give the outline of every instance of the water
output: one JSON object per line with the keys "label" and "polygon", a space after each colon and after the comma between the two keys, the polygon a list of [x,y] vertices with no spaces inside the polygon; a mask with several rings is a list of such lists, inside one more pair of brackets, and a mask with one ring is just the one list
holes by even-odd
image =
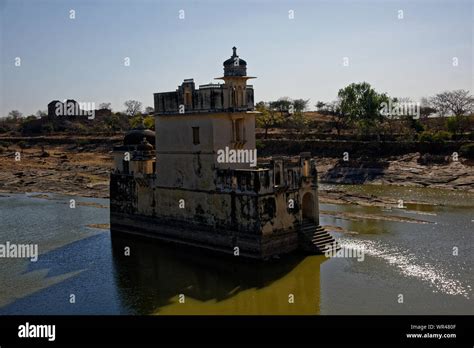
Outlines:
{"label": "water", "polygon": [[[38,243],[40,255],[37,263],[26,259],[0,259],[0,314],[305,314],[473,314],[473,257],[474,195],[450,191],[377,186],[344,186],[344,190],[410,200],[422,200],[429,204],[407,204],[405,209],[328,204],[321,204],[321,223],[337,230],[342,228],[347,232],[333,232],[345,250],[364,250],[363,261],[359,258],[289,255],[270,262],[260,263],[147,241],[123,238],[111,240],[109,230],[87,226],[93,224],[109,224],[108,200],[76,197],[76,209],[69,208],[70,197],[49,194],[50,199],[36,198],[34,194],[23,195],[9,194],[0,197],[0,243]],[[125,256],[125,248],[130,248],[130,256]]]}

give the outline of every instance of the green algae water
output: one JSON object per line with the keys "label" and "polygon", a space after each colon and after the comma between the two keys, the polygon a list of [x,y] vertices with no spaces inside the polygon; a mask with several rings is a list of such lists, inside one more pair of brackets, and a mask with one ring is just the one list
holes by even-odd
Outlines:
{"label": "green algae water", "polygon": [[[421,200],[425,204],[408,204],[404,209],[335,204],[321,204],[321,224],[326,225],[344,250],[363,250],[363,259],[347,252],[345,257],[306,256],[300,254],[288,255],[265,262],[250,261],[145,240],[111,236],[107,226],[109,222],[108,200],[64,196],[49,194],[48,198],[32,194],[4,194],[0,196],[0,243],[33,243],[38,245],[39,256],[36,262],[23,258],[0,258],[0,314],[133,314],[162,315],[199,314],[275,314],[474,314],[473,267],[474,195],[462,192],[402,187],[356,185],[341,187],[349,192],[362,193],[409,200]],[[69,208],[70,198],[76,198],[76,209]]]}

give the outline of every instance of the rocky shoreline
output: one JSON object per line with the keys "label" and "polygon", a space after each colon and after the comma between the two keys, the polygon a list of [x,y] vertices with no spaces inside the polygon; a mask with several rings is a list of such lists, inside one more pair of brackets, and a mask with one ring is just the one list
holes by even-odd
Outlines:
{"label": "rocky shoreline", "polygon": [[[109,147],[105,145],[101,146],[53,145],[42,148],[37,146],[24,149],[12,147],[0,154],[0,192],[13,193],[35,192],[40,193],[55,193],[74,196],[109,198],[109,175],[113,159]],[[386,159],[375,166],[361,161],[342,165],[339,160],[332,158],[316,158],[320,182],[343,184],[397,185],[419,187],[427,187],[452,190],[461,190],[474,193],[474,165],[460,161],[452,161],[446,164],[419,164],[419,154],[409,154]],[[395,199],[350,193],[339,189],[328,190],[320,189],[320,202],[325,203],[352,204],[378,206],[396,205]],[[15,161],[15,151],[21,152],[21,160]]]}
{"label": "rocky shoreline", "polygon": [[444,158],[442,163],[424,163],[423,157],[418,153],[404,155],[369,161],[357,160],[345,165],[339,160],[332,158],[317,158],[317,165],[320,182],[340,184],[361,184],[392,185],[435,188],[466,191],[474,193],[474,164],[466,160],[460,160],[453,161],[448,157]]}
{"label": "rocky shoreline", "polygon": [[[0,154],[0,192],[22,193],[26,192],[53,193],[75,196],[102,198],[108,198],[110,169],[112,165],[112,156],[107,147],[84,147],[73,145],[58,145],[60,146],[34,147],[26,149],[11,149]],[[20,152],[21,156],[19,161],[15,160],[15,151]]]}

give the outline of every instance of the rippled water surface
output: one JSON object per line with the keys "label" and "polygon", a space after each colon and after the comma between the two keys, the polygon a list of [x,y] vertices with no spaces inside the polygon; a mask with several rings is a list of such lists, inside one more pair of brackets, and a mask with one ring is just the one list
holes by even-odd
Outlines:
{"label": "rippled water surface", "polygon": [[[345,257],[335,257],[292,255],[263,263],[237,261],[234,257],[222,257],[190,249],[176,248],[145,240],[111,239],[109,230],[93,224],[109,224],[108,200],[77,198],[76,209],[69,208],[70,197],[51,195],[49,199],[11,194],[0,196],[0,243],[38,243],[40,255],[37,263],[24,259],[0,258],[0,314],[421,314],[425,313],[448,314],[474,314],[473,267],[474,195],[449,191],[376,186],[344,186],[348,192],[378,195],[410,201],[422,201],[429,204],[407,204],[405,209],[328,204],[321,204],[321,224],[328,226],[345,251]],[[130,256],[123,255],[126,247],[130,248]]]}

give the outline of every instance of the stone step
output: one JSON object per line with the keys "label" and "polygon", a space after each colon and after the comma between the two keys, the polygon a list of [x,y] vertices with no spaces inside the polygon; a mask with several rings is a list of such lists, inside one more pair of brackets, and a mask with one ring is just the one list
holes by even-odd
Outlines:
{"label": "stone step", "polygon": [[331,236],[327,231],[317,231],[319,232],[315,232],[312,236],[313,239],[316,238],[320,237]]}
{"label": "stone step", "polygon": [[311,238],[311,240],[315,241],[316,240],[321,240],[329,238],[334,238],[329,234],[314,234]]}
{"label": "stone step", "polygon": [[311,221],[304,221],[299,225],[300,233],[321,253],[331,250],[339,250],[340,248],[335,239],[329,233],[323,226],[317,225]]}
{"label": "stone step", "polygon": [[333,244],[337,245],[337,242],[332,238],[333,239],[329,239],[322,241],[315,242],[314,244],[320,246]]}
{"label": "stone step", "polygon": [[311,242],[315,245],[319,245],[318,246],[331,243],[334,243],[334,239],[332,238],[324,238],[326,239],[321,239],[316,241],[314,240]]}
{"label": "stone step", "polygon": [[317,239],[323,237],[329,237],[327,236],[331,237],[331,235],[329,233],[325,232],[317,232],[319,233],[314,233],[311,238],[313,239]]}

